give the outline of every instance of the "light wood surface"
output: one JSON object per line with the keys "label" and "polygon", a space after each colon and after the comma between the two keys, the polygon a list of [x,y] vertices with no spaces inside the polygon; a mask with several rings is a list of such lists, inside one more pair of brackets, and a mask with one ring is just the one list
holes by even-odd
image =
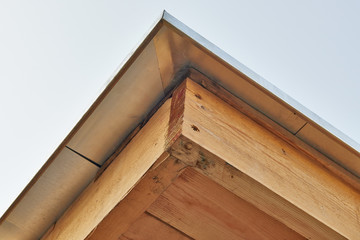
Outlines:
{"label": "light wood surface", "polygon": [[[119,202],[86,239],[89,240],[103,240],[105,235],[107,240],[117,240],[123,233],[128,232],[123,236],[131,236],[135,233],[135,229],[142,220],[137,220],[146,210],[171,183],[173,182],[186,166],[185,164],[173,157],[166,157],[164,161],[161,157],[136,185],[123,200]],[[147,229],[143,229],[140,231],[144,231]],[[133,222],[138,221],[138,224]]]}
{"label": "light wood surface", "polygon": [[359,218],[360,214],[360,193],[352,188],[326,169],[323,166],[247,117],[191,80],[188,80],[186,93],[182,135],[214,154],[271,190],[324,224],[350,239],[358,239],[360,226]]}
{"label": "light wood surface", "polygon": [[216,240],[225,239],[291,239],[306,239],[283,224],[277,221],[247,202],[241,199],[205,176],[192,169],[187,169],[179,177],[151,206],[148,210],[151,214],[159,218],[195,239],[212,239]]}
{"label": "light wood surface", "polygon": [[229,164],[203,149],[200,148],[196,151],[200,151],[203,155],[196,157],[203,159],[197,162],[195,169],[233,193],[242,199],[248,202],[260,210],[266,213],[270,216],[309,239],[321,239],[325,240],[330,239],[347,239],[338,233],[325,225],[307,213],[292,204],[285,199],[273,192],[245,174]]}
{"label": "light wood surface", "polygon": [[[307,134],[301,137],[308,136],[312,130],[308,131],[309,127],[308,124],[304,125],[302,129],[296,136],[269,118],[229,92],[221,86],[204,75],[195,69],[191,68],[189,71],[189,78],[205,88],[228,104],[233,107],[276,135],[281,138],[294,147],[303,152],[315,161],[317,161],[344,181],[356,189],[360,191],[360,178],[350,172],[339,163],[332,160],[298,138],[298,136],[303,135],[302,132],[307,130]],[[337,147],[332,148],[334,149],[327,149],[331,152],[337,152],[337,157],[332,159],[340,159],[346,156],[347,161],[350,162],[356,163],[356,156],[350,152],[345,153]],[[323,145],[323,149],[328,143],[328,146],[335,146],[335,142],[331,143],[325,141],[319,137],[317,145]],[[358,166],[353,165],[354,172],[355,170],[360,167],[360,163]],[[318,131],[313,131],[312,135],[319,134]],[[339,157],[340,154],[344,156]],[[313,144],[317,144],[313,142]]]}
{"label": "light wood surface", "polygon": [[[243,114],[236,106],[229,95],[224,95],[221,88],[216,90],[218,96],[224,96],[224,101],[188,78],[172,93],[172,98],[165,102],[144,127],[140,130],[96,179],[73,204],[43,239],[145,239],[163,233],[166,238],[194,239],[357,239],[359,230],[360,192],[338,172],[317,159],[317,155],[283,135],[276,133],[277,127],[269,128]],[[242,111],[253,113],[243,105]]]}

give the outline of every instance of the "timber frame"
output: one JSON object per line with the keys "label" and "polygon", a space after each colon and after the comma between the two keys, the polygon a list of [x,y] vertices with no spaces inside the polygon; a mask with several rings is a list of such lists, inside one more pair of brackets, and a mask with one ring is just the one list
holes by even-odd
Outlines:
{"label": "timber frame", "polygon": [[164,11],[160,19],[136,50],[118,71],[101,94],[0,220],[0,238],[12,240],[44,239],[242,239],[360,239],[360,146],[282,92]]}
{"label": "timber frame", "polygon": [[[163,238],[176,237],[187,239],[286,239],[357,239],[360,227],[358,218],[360,197],[359,191],[352,184],[339,177],[340,168],[336,169],[331,166],[323,164],[324,158],[318,159],[318,153],[309,153],[308,147],[294,146],[293,139],[281,138],[275,134],[273,129],[259,124],[247,115],[249,110],[238,111],[245,108],[244,104],[233,101],[231,95],[215,83],[191,69],[189,76],[180,84],[149,121],[116,156],[96,180],[84,192],[47,234],[44,239],[142,239],[152,233],[153,223],[142,222],[142,228],[136,225],[145,218],[151,218],[178,233],[163,230]],[[204,207],[198,199],[182,199],[187,197],[175,188],[204,193],[203,202],[212,201],[223,209],[195,214]],[[195,201],[187,206],[181,206],[181,201]],[[222,194],[212,196],[211,191],[218,191]],[[233,221],[233,225],[227,225],[225,221]],[[225,101],[218,96],[227,96]]]}

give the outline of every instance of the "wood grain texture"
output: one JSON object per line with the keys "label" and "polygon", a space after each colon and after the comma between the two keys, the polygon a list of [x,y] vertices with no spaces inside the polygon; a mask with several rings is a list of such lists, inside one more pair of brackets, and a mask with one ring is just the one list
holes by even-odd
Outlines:
{"label": "wood grain texture", "polygon": [[346,238],[297,207],[285,199],[270,190],[261,184],[221,159],[194,143],[191,145],[192,149],[186,149],[185,145],[190,143],[190,140],[181,137],[173,146],[171,154],[175,155],[184,162],[192,162],[196,170],[203,174],[244,200],[250,203],[257,208],[300,234],[308,239],[320,239],[324,240],[331,239],[346,239]]}
{"label": "wood grain texture", "polygon": [[[151,169],[147,171],[145,175],[141,180],[129,193],[123,200],[119,202],[86,239],[89,240],[102,240],[106,236],[106,240],[117,239],[123,234],[127,232],[124,236],[133,236],[135,233],[135,229],[134,225],[141,228],[139,231],[146,231],[139,225],[142,220],[137,220],[145,211],[176,178],[186,166],[185,164],[173,157],[168,157],[164,160],[160,158],[157,163],[155,163]],[[130,239],[142,239],[140,238],[135,238],[131,237]],[[123,240],[127,238],[119,238]],[[134,223],[136,220],[139,223]]]}
{"label": "wood grain texture", "polygon": [[169,147],[173,144],[180,135],[182,130],[182,123],[183,119],[184,107],[185,94],[186,86],[185,82],[184,82],[178,86],[173,92],[171,102],[170,117],[168,129],[168,134],[166,146]]}
{"label": "wood grain texture", "polygon": [[193,169],[187,169],[179,177],[151,206],[148,210],[151,214],[159,218],[195,239],[295,239],[306,239],[297,233],[240,198]]}
{"label": "wood grain texture", "polygon": [[[338,176],[344,181],[359,191],[360,189],[360,179],[342,166],[342,164],[331,159],[298,138],[302,133],[308,129],[307,124],[296,136],[275,122],[240,99],[233,95],[221,86],[208,78],[204,75],[196,70],[192,68],[189,71],[189,78],[193,80],[200,85],[233,107],[273,133],[281,138],[294,147],[305,153],[307,155],[314,160],[317,161],[329,170]],[[348,152],[348,155],[344,154],[339,158],[339,156],[343,150],[337,148],[329,150],[333,152],[337,152],[337,157],[333,159],[344,159],[345,156],[346,161],[355,161],[356,157]],[[318,143],[319,144],[325,145],[320,137]],[[360,163],[358,166],[353,165],[355,171],[360,165]],[[294,113],[295,115],[299,115],[299,113]],[[329,145],[334,146],[335,143]],[[314,133],[319,131],[313,131]]]}
{"label": "wood grain texture", "polygon": [[[174,65],[175,72],[181,67],[185,65],[190,65],[216,80],[219,80],[224,87],[231,90],[234,95],[243,96],[249,104],[264,113],[271,118],[275,119],[291,132],[295,133],[306,122],[301,117],[293,114],[292,109],[290,109],[273,94],[263,88],[257,81],[262,82],[263,80],[258,76],[242,66],[235,62],[236,67],[235,67],[221,59],[212,52],[202,46],[198,42],[193,40],[174,28],[170,23],[166,25],[172,30],[169,36],[173,44],[171,45],[172,53],[172,61]],[[241,73],[243,70],[245,74]]]}
{"label": "wood grain texture", "polygon": [[135,221],[127,231],[118,238],[118,240],[157,240],[161,239],[168,240],[190,240],[191,238],[185,235],[174,228],[166,224],[154,217],[146,213],[144,213]]}
{"label": "wood grain texture", "polygon": [[350,239],[358,239],[360,226],[360,195],[358,191],[346,184],[320,164],[289,144],[285,141],[264,128],[194,82],[188,80],[185,101],[185,106],[182,135],[211,152],[282,197],[339,233]]}
{"label": "wood grain texture", "polygon": [[128,193],[164,152],[166,138],[170,112],[170,101],[166,101],[139,133],[137,134],[99,178],[89,186],[64,214],[56,224],[52,231],[48,233],[44,239],[84,239],[98,224]]}

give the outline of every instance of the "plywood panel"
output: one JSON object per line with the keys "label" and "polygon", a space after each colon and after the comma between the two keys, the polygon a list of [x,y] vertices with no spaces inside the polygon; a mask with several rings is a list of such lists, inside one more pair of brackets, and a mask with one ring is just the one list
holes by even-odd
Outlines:
{"label": "plywood panel", "polygon": [[152,214],[192,237],[196,239],[295,239],[306,239],[281,223],[275,220],[252,205],[233,194],[229,191],[212,181],[208,178],[192,169],[187,169],[159,198],[148,210]]}

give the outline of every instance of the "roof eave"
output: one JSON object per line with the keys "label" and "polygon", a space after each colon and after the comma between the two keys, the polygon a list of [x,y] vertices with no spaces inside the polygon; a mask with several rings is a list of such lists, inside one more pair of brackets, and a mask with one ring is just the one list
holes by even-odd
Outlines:
{"label": "roof eave", "polygon": [[[39,215],[33,214],[32,218],[37,217],[46,220],[39,223],[39,227],[32,226],[32,236],[40,236],[66,209],[71,203],[92,180],[98,168],[91,165],[82,155],[101,165],[106,161],[126,137],[138,124],[142,122],[151,111],[182,78],[176,78],[178,71],[188,66],[194,67],[235,95],[322,153],[358,177],[360,170],[354,165],[359,163],[360,155],[360,145],[351,139],[267,81],[166,12],[165,10],[147,35],[121,66],[103,91],[77,124],[2,217],[0,221],[0,226],[15,214],[17,219],[29,217],[24,209],[30,205],[43,210]],[[79,179],[79,183],[71,184],[60,180],[73,179],[77,172],[67,171],[76,165],[88,168]],[[61,200],[56,202],[56,207],[47,205],[48,211],[44,205],[44,200],[33,196],[59,197],[58,185],[62,185]],[[350,160],[338,158],[333,152],[332,146],[323,146],[317,142],[325,140],[329,142],[349,156]],[[97,144],[105,147],[94,148],[94,142],[99,140],[98,132],[105,126],[121,126],[115,131],[105,132],[101,139],[101,143]],[[272,100],[274,108],[281,108],[281,114],[271,112],[271,106],[261,106],[261,97]],[[248,88],[246,92],[252,91],[259,99],[244,94],[244,86]],[[67,164],[60,156],[64,155],[73,162]],[[291,123],[286,122],[289,116],[296,114]],[[308,132],[302,128],[307,124],[312,127]],[[123,96],[132,98],[125,102]],[[23,224],[18,231],[25,231]],[[205,63],[213,64],[208,68]],[[309,132],[317,136],[308,136]],[[56,178],[43,177],[52,175]],[[130,86],[133,92],[127,91]],[[199,62],[200,57],[204,63]],[[140,97],[139,101],[134,99]],[[181,54],[176,53],[181,50]],[[112,110],[116,107],[117,111]]]}

